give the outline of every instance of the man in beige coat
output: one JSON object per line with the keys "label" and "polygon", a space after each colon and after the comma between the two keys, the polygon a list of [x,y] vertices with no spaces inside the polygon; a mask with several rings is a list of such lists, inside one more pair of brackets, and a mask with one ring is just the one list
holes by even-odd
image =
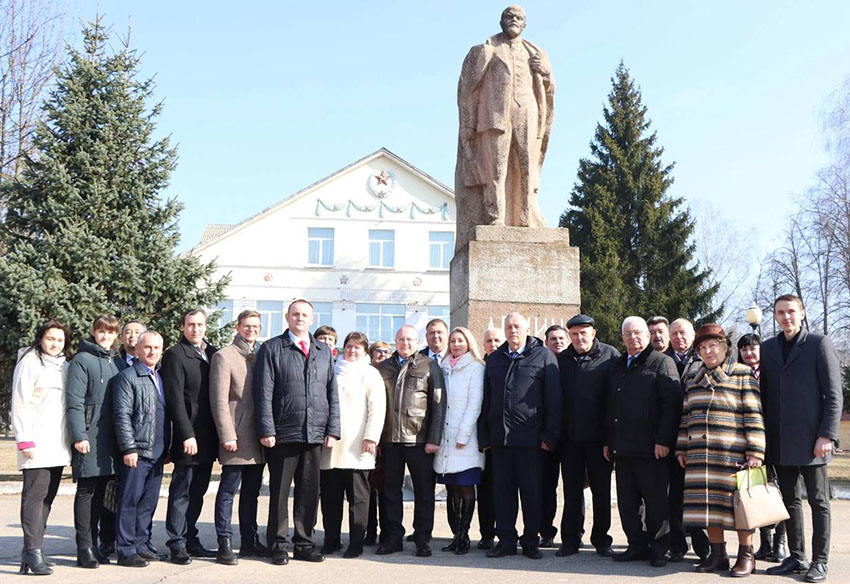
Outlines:
{"label": "man in beige coat", "polygon": [[210,392],[211,408],[220,441],[219,457],[222,467],[221,479],[215,502],[215,527],[218,540],[217,563],[234,566],[238,561],[232,550],[231,542],[232,534],[231,522],[233,499],[241,484],[239,507],[239,523],[241,539],[239,556],[267,556],[269,550],[258,541],[257,508],[265,459],[258,437],[255,421],[252,385],[254,358],[259,346],[257,339],[261,330],[261,315],[252,309],[239,313],[233,343],[217,352],[212,358],[210,372]]}

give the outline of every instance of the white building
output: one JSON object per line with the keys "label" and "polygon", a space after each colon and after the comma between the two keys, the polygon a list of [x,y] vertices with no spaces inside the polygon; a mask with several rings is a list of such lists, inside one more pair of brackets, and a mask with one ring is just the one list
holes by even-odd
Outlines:
{"label": "white building", "polygon": [[225,323],[234,319],[239,312],[250,307],[262,313],[264,339],[278,335],[287,328],[283,316],[291,300],[306,298],[315,306],[316,326],[329,324],[339,333],[339,345],[350,330],[365,331],[370,341],[382,340],[393,343],[395,331],[404,323],[414,324],[424,336],[424,325],[431,317],[449,318],[449,263],[453,255],[456,212],[454,194],[448,187],[383,148],[305,188],[261,212],[234,225],[208,225],[199,244],[189,252],[204,261],[216,260],[219,276],[228,274],[232,277],[223,305]]}

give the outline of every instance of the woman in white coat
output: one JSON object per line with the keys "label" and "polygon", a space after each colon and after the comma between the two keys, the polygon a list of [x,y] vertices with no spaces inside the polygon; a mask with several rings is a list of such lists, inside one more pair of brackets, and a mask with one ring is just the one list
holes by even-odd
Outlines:
{"label": "woman in white coat", "polygon": [[362,554],[367,523],[370,498],[369,473],[375,466],[376,445],[380,438],[385,418],[386,398],[384,384],[380,374],[369,362],[367,337],[358,331],[346,335],[343,347],[343,356],[336,361],[335,368],[340,410],[340,437],[331,448],[323,447],[321,466],[321,503],[324,532],[323,554],[330,554],[342,548],[340,537],[344,494],[349,503],[349,545],[343,557],[356,557]]}
{"label": "woman in white coat", "polygon": [[14,369],[11,408],[13,428],[17,445],[18,468],[24,474],[21,501],[21,522],[24,539],[20,573],[25,574],[29,571],[39,575],[46,575],[54,572],[47,563],[43,551],[44,532],[52,503],[57,493],[63,468],[72,462],[65,418],[65,388],[68,370],[67,329],[59,322],[49,321],[39,327],[34,344],[22,353]]}
{"label": "woman in white coat", "polygon": [[469,530],[475,506],[475,486],[481,483],[481,478],[485,455],[479,451],[476,428],[483,398],[484,365],[479,354],[478,344],[471,332],[464,327],[455,327],[449,337],[449,352],[444,358],[441,364],[446,385],[447,409],[444,429],[439,449],[434,458],[434,466],[438,482],[446,485],[448,514],[454,536],[450,544],[442,548],[443,551],[454,551],[457,555],[467,554],[470,545]]}

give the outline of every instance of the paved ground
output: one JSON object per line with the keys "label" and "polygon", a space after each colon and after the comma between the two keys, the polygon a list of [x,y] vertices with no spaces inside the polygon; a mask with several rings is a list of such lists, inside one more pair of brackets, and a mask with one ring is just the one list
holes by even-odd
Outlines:
{"label": "paved ground", "polygon": [[[474,549],[465,557],[438,551],[449,536],[444,504],[438,504],[433,557],[426,559],[415,558],[413,544],[405,544],[405,553],[388,556],[376,556],[372,547],[359,559],[343,559],[339,553],[319,565],[292,561],[288,566],[277,567],[263,560],[241,560],[237,567],[219,566],[212,560],[195,560],[188,567],[159,562],[143,569],[104,566],[97,570],[85,570],[74,566],[75,550],[72,505],[72,496],[59,496],[56,501],[50,518],[45,546],[47,553],[57,561],[54,577],[64,584],[101,582],[144,583],[162,582],[177,583],[203,582],[207,584],[230,582],[237,579],[247,582],[293,577],[299,581],[319,578],[328,583],[413,583],[490,584],[495,581],[552,582],[644,582],[648,577],[665,582],[681,582],[685,577],[688,584],[718,582],[718,575],[695,574],[691,565],[694,557],[689,555],[686,562],[661,569],[653,569],[645,562],[622,564],[598,557],[592,549],[582,550],[576,557],[556,558],[553,550],[544,550],[544,559],[535,562],[522,556],[488,560],[481,551]],[[0,495],[0,582],[23,581],[17,574],[21,542],[19,518],[19,495]],[[829,582],[850,582],[850,501],[834,501],[833,506],[833,531]],[[213,495],[207,494],[201,525],[202,541],[211,548],[215,541],[212,519]],[[165,550],[165,499],[161,499],[155,518],[155,544]],[[766,576],[762,571],[770,565],[759,562],[758,573],[749,581],[779,584],[803,579]],[[615,508],[612,532],[616,548],[625,543]],[[261,497],[261,524],[265,523],[268,498]],[[412,514],[412,505],[408,503],[404,510],[408,519]],[[733,535],[729,533],[729,551],[734,553]],[[321,542],[322,534],[320,530],[316,540]]]}

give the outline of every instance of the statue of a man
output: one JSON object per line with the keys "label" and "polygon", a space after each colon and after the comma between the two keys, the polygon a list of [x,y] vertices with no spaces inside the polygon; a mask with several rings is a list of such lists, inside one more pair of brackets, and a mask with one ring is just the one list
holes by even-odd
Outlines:
{"label": "statue of a man", "polygon": [[458,213],[457,226],[457,250],[466,245],[471,230],[477,225],[500,225],[534,227],[546,227],[537,202],[540,173],[546,152],[554,114],[554,82],[548,57],[544,51],[520,36],[526,25],[525,11],[519,6],[510,6],[503,11],[500,22],[502,31],[471,49],[464,60],[458,86],[459,140],[455,180]]}

